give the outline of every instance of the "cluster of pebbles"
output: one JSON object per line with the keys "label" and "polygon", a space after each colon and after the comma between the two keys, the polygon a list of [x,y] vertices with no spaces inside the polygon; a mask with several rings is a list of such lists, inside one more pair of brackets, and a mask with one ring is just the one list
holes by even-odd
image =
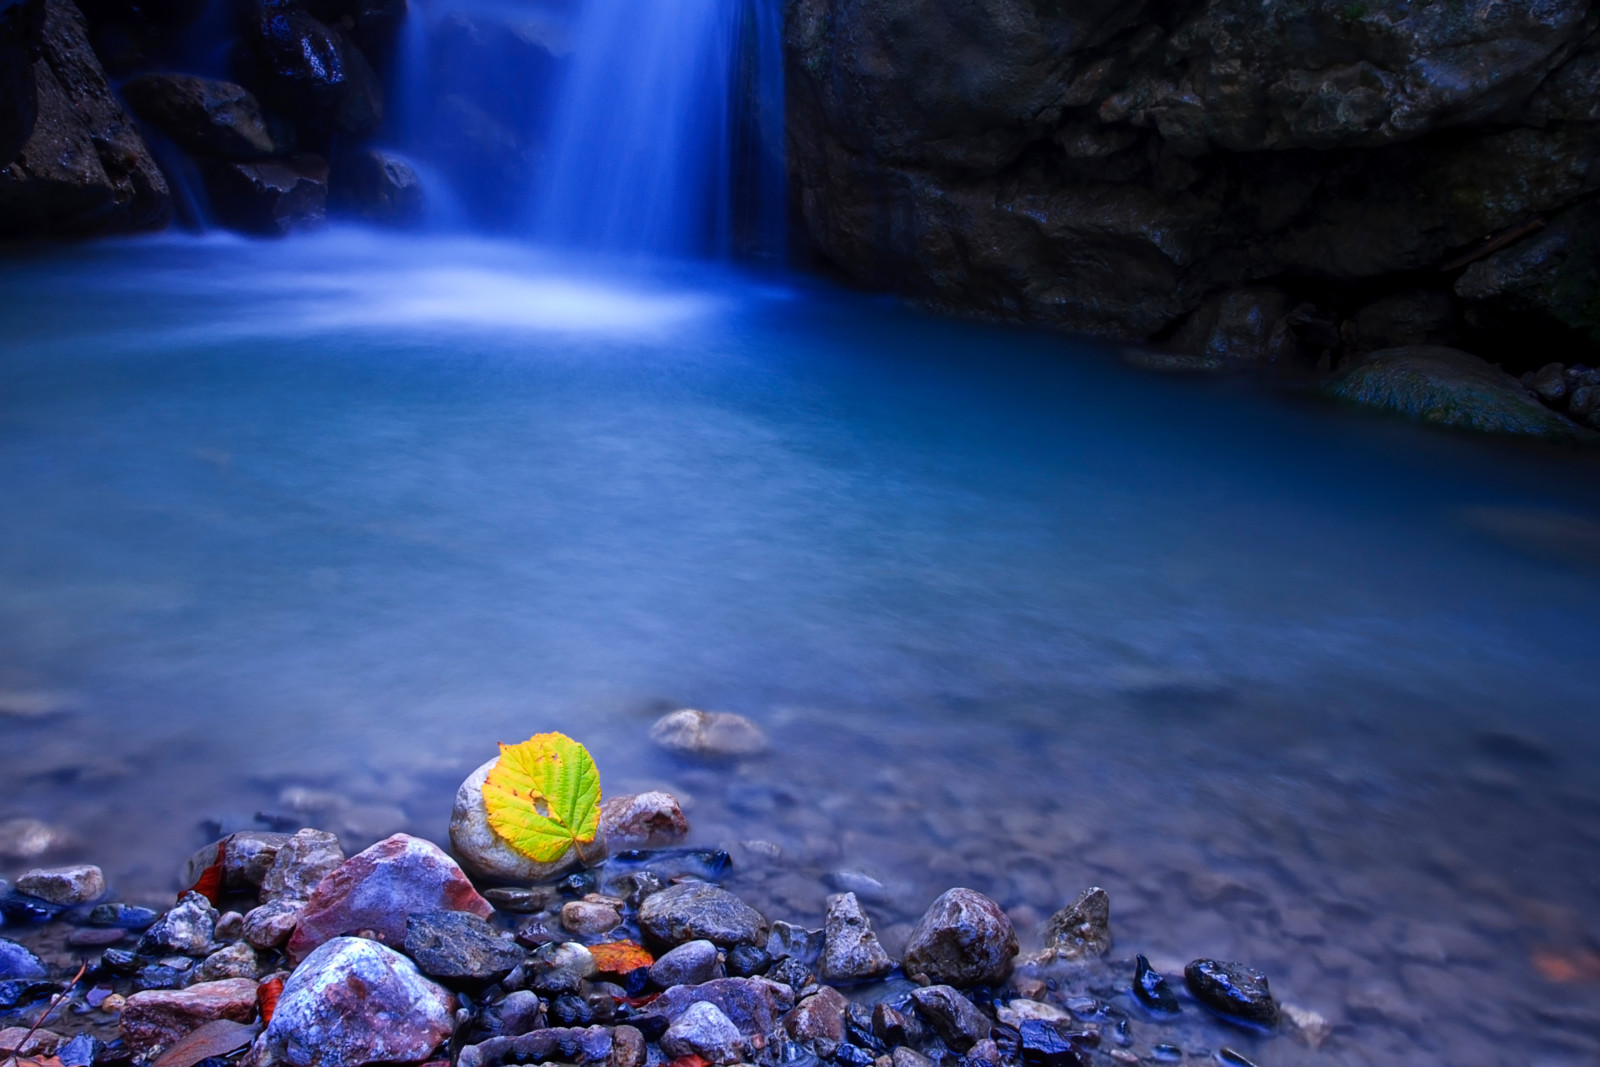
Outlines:
{"label": "cluster of pebbles", "polygon": [[[336,836],[320,830],[234,832],[196,853],[181,876],[188,890],[165,912],[102,900],[107,884],[98,867],[36,869],[0,891],[0,911],[19,940],[0,940],[0,1052],[51,1067],[153,1064],[157,1067],[353,1067],[382,1063],[485,1067],[548,1062],[633,1067],[726,1065],[876,1067],[1084,1067],[1097,1063],[1216,1062],[1245,1065],[1280,1032],[1314,1045],[1328,1033],[1319,1016],[1276,1002],[1265,976],[1240,962],[1195,959],[1179,977],[1159,974],[1143,957],[1113,958],[1109,897],[1097,887],[1078,894],[1043,925],[1043,950],[1022,956],[1012,918],[987,895],[962,887],[944,891],[913,926],[897,959],[886,950],[856,892],[830,895],[822,930],[771,919],[716,883],[732,863],[727,853],[674,847],[690,827],[677,801],[664,791],[613,797],[602,807],[604,862],[508,872],[525,861],[483,833],[480,784],[487,764],[462,784],[450,827],[455,858],[424,839],[398,833],[347,859]],[[657,743],[700,753],[747,752],[762,742],[758,729],[736,717],[679,711],[656,725]],[[48,965],[33,949],[48,941],[62,949]]]}

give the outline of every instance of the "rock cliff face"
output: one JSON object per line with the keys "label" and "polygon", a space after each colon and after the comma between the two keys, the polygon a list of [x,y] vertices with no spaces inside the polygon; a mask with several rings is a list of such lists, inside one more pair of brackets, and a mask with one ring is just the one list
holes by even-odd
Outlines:
{"label": "rock cliff face", "polygon": [[941,306],[1122,339],[1155,340],[1233,360],[1319,361],[1398,344],[1458,342],[1526,369],[1600,344],[1600,303],[1593,286],[1600,260],[1600,219],[1591,207],[1600,177],[1600,5],[1578,0],[788,0],[790,167],[798,213],[818,255],[856,279]]}

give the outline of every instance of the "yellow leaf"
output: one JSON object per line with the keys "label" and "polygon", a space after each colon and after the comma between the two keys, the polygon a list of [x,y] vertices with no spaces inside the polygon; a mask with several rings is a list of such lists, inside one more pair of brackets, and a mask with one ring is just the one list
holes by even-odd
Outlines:
{"label": "yellow leaf", "polygon": [[541,863],[554,862],[570,848],[593,842],[598,832],[601,793],[599,774],[591,756],[581,744],[559,733],[536,734],[527,741],[516,745],[500,744],[501,757],[484,782],[483,793],[490,827],[515,850]]}

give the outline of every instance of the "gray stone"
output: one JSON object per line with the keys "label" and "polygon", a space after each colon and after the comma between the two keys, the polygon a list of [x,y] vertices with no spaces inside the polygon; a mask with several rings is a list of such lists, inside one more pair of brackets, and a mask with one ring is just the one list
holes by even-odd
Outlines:
{"label": "gray stone", "polygon": [[423,1061],[451,1034],[454,1024],[455,997],[420,974],[412,962],[394,950],[363,938],[337,937],[316,948],[288,978],[265,1034],[267,1047],[276,1059],[293,1067],[355,1067],[375,1063],[415,1063]]}
{"label": "gray stone", "polygon": [[263,967],[255,949],[247,942],[239,941],[213,952],[203,960],[196,972],[196,980],[204,982],[237,978],[257,979],[263,972]]}
{"label": "gray stone", "polygon": [[707,883],[689,882],[673,886],[646,898],[639,908],[638,921],[646,935],[668,945],[703,939],[724,947],[740,944],[761,945],[765,937],[767,922],[761,914],[728,891]]}
{"label": "gray stone", "polygon": [[880,944],[868,918],[862,910],[853,891],[828,897],[825,925],[825,939],[820,961],[819,976],[825,982],[836,984],[868,981],[886,976],[894,967],[894,962]]}
{"label": "gray stone", "polygon": [[642,793],[621,795],[607,799],[602,803],[600,823],[601,832],[611,848],[632,847],[667,844],[681,839],[689,833],[690,824],[676,798],[664,791],[650,791]]}
{"label": "gray stone", "polygon": [[136,951],[141,956],[176,955],[194,957],[204,957],[213,939],[215,921],[219,914],[207,899],[198,893],[185,893],[178,903],[149,928],[139,942]]}
{"label": "gray stone", "polygon": [[244,924],[244,916],[239,912],[230,910],[219,915],[214,928],[214,939],[219,942],[229,942],[238,941],[243,938]]}
{"label": "gray stone", "polygon": [[648,1058],[647,1044],[642,1033],[632,1026],[623,1025],[615,1027],[612,1031],[612,1047],[607,1067],[644,1067]]}
{"label": "gray stone", "polygon": [[619,926],[623,920],[619,911],[614,905],[584,900],[566,902],[561,909],[561,922],[563,927],[573,934],[588,937],[601,935]]}
{"label": "gray stone", "polygon": [[658,958],[649,970],[651,982],[662,989],[680,985],[695,985],[725,977],[717,947],[709,940],[693,940],[677,946]]}
{"label": "gray stone", "polygon": [[842,994],[830,987],[823,987],[814,995],[805,998],[784,1017],[784,1027],[793,1039],[808,1045],[823,1059],[831,1059],[840,1045],[846,1041],[846,1012],[849,1006]]}
{"label": "gray stone", "polygon": [[663,1052],[675,1058],[691,1055],[698,1055],[716,1064],[731,1064],[740,1061],[744,1045],[740,1031],[714,1003],[702,1001],[690,1005],[674,1020],[660,1040]]}
{"label": "gray stone", "polygon": [[291,935],[306,904],[305,900],[287,899],[276,899],[253,909],[245,915],[242,933],[243,939],[257,949],[266,950],[284,947]]}
{"label": "gray stone", "polygon": [[932,985],[912,991],[911,996],[919,1013],[929,1025],[956,1052],[967,1052],[978,1042],[988,1038],[993,1024],[975,1005],[957,990],[947,985]]}
{"label": "gray stone", "polygon": [[246,1023],[254,1019],[257,1011],[257,985],[255,980],[241,978],[199,983],[180,989],[147,989],[128,996],[119,1018],[119,1034],[127,1052],[139,1062],[145,1062],[207,1023],[222,1020]]}
{"label": "gray stone", "polygon": [[726,978],[691,986],[677,986],[667,990],[654,1000],[641,1018],[674,1020],[690,1005],[704,1001],[714,1004],[747,1036],[774,1034],[781,1025],[781,1017],[794,1007],[794,993],[790,987],[764,978]]}
{"label": "gray stone", "polygon": [[1069,905],[1052,915],[1045,923],[1044,938],[1046,952],[1054,959],[1073,960],[1102,957],[1109,952],[1112,942],[1109,921],[1110,903],[1108,894],[1098,886],[1087,890]]}
{"label": "gray stone", "polygon": [[953,986],[998,984],[1008,975],[1019,946],[1012,923],[999,906],[983,894],[964,888],[953,888],[937,898],[913,928],[905,948],[903,965],[907,975]]}
{"label": "gray stone", "polygon": [[282,900],[308,901],[319,882],[345,861],[345,855],[335,835],[314,829],[303,829],[278,844],[271,864],[261,878],[261,899],[263,903]]}
{"label": "gray stone", "polygon": [[48,973],[41,960],[28,948],[12,940],[0,937],[0,981],[40,979],[46,977]]}
{"label": "gray stone", "polygon": [[1200,1003],[1221,1014],[1259,1024],[1270,1025],[1277,1020],[1278,1007],[1271,992],[1265,975],[1242,963],[1198,959],[1187,965],[1184,973],[1186,986]]}
{"label": "gray stone", "polygon": [[819,960],[824,944],[825,936],[823,930],[811,930],[779,920],[772,923],[764,951],[775,960],[794,958],[807,965],[815,964]]}
{"label": "gray stone", "polygon": [[1329,395],[1338,399],[1380,409],[1432,424],[1487,433],[1571,441],[1586,432],[1530,397],[1518,381],[1482,360],[1459,350],[1435,346],[1409,346],[1378,351],[1325,388]]}
{"label": "gray stone", "polygon": [[183,74],[153,73],[130,78],[123,86],[123,95],[137,114],[192,154],[242,161],[260,160],[274,155],[277,150],[256,97],[240,85]]}
{"label": "gray stone", "polygon": [[509,993],[490,1008],[491,1030],[497,1036],[515,1037],[545,1027],[545,1011],[541,998],[532,990],[517,990]]}
{"label": "gray stone", "polygon": [[676,754],[711,759],[735,758],[756,755],[766,750],[768,743],[765,733],[749,719],[733,713],[700,711],[695,709],[680,709],[661,718],[651,729],[650,737],[658,746]]}
{"label": "gray stone", "polygon": [[511,937],[501,935],[482,918],[467,912],[436,911],[409,915],[406,920],[405,953],[414,960],[423,974],[442,981],[463,980],[487,983],[503,978],[523,961],[525,952]]}
{"label": "gray stone", "polygon": [[74,906],[93,902],[104,894],[106,886],[104,875],[99,867],[87,864],[52,868],[37,868],[29,871],[17,879],[16,888],[22,892],[57,905]]}

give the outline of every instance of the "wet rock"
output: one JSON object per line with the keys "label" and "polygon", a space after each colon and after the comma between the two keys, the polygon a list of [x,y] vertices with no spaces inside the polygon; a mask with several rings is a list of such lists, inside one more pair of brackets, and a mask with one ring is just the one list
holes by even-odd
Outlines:
{"label": "wet rock", "polygon": [[892,1067],[935,1067],[933,1060],[911,1048],[902,1046],[894,1048],[892,1052]]}
{"label": "wet rock", "polygon": [[814,995],[805,998],[783,1019],[784,1027],[791,1037],[812,1047],[819,1056],[825,1059],[831,1059],[840,1045],[846,1041],[846,1012],[849,1005],[843,996],[833,988],[823,987]]}
{"label": "wet rock", "polygon": [[534,1031],[514,1038],[494,1038],[463,1048],[459,1058],[459,1067],[496,1067],[503,1063],[533,1063],[551,1061],[562,1063],[596,1063],[609,1061],[614,1045],[612,1033],[604,1027],[593,1026],[585,1028],[568,1028],[558,1027]]}
{"label": "wet rock", "polygon": [[90,912],[88,920],[91,925],[107,927],[119,927],[126,930],[142,930],[147,928],[159,918],[161,914],[151,909],[118,902],[96,905]]}
{"label": "wet rock", "polygon": [[605,800],[601,809],[600,828],[611,848],[666,844],[680,839],[689,833],[689,823],[678,802],[671,794],[659,790],[635,794],[626,794]]}
{"label": "wet rock", "polygon": [[148,1060],[204,1024],[221,1019],[244,1023],[253,1020],[256,1014],[257,983],[247,977],[195,984],[182,989],[145,990],[127,997],[119,1021],[119,1035],[126,1049],[139,1061]]}
{"label": "wet rock", "polygon": [[607,1067],[643,1067],[647,1060],[647,1048],[645,1039],[642,1033],[632,1026],[622,1025],[614,1028],[612,1032],[612,1047]]}
{"label": "wet rock", "polygon": [[89,903],[105,894],[105,876],[99,867],[90,864],[52,868],[37,868],[29,871],[17,879],[16,886],[19,891],[60,906],[71,906]]}
{"label": "wet rock", "polygon": [[907,941],[902,965],[908,975],[935,983],[958,986],[1000,983],[1008,974],[1019,946],[1011,921],[994,901],[972,889],[954,888],[938,897],[914,927]]}
{"label": "wet rock", "polygon": [[780,920],[772,922],[766,945],[766,953],[775,960],[794,958],[805,964],[815,964],[820,958],[825,939],[824,930],[810,930]]}
{"label": "wet rock", "polygon": [[1430,344],[1451,344],[1458,340],[1456,313],[1448,292],[1432,289],[1412,289],[1382,297],[1361,307],[1353,318],[1353,343],[1359,351],[1366,352],[1407,345]]}
{"label": "wet rock", "polygon": [[319,156],[297,155],[286,159],[275,159],[249,163],[214,163],[205,168],[206,183],[217,219],[228,227],[242,232],[266,236],[283,236],[296,231],[318,228],[326,221],[327,165]]}
{"label": "wet rock", "polygon": [[100,928],[92,927],[75,930],[68,934],[66,941],[68,946],[82,948],[102,948],[118,944],[127,937],[128,931],[117,928]]}
{"label": "wet rock", "polygon": [[199,957],[205,955],[213,939],[215,921],[219,914],[207,899],[198,893],[185,893],[178,903],[149,928],[139,942],[136,951],[141,956],[181,955]]}
{"label": "wet rock", "polygon": [[808,993],[817,983],[817,977],[812,968],[792,957],[785,957],[772,965],[765,973],[766,978],[789,987],[798,993]]}
{"label": "wet rock", "polygon": [[425,191],[420,178],[410,163],[396,154],[375,148],[364,148],[339,155],[332,170],[329,197],[329,207],[342,214],[354,216],[379,225],[395,227],[415,226],[423,220],[425,209]]}
{"label": "wet rock", "polygon": [[414,960],[422,974],[444,981],[493,982],[505,977],[523,961],[525,953],[512,938],[502,936],[479,915],[456,911],[437,911],[407,916],[404,944],[406,954]]}
{"label": "wet rock", "polygon": [[61,1045],[56,1052],[56,1057],[63,1067],[90,1067],[97,1062],[107,1059],[105,1043],[98,1038],[88,1033],[79,1033]]}
{"label": "wet rock", "polygon": [[498,887],[484,890],[482,894],[497,911],[524,914],[534,914],[542,912],[553,905],[559,898],[559,892],[552,887]]}
{"label": "wet rock", "polygon": [[1488,433],[1562,440],[1575,439],[1582,431],[1529,396],[1518,381],[1482,360],[1459,350],[1434,346],[1409,346],[1378,351],[1329,386],[1326,393],[1335,398],[1400,414],[1429,423]]}
{"label": "wet rock", "polygon": [[39,979],[47,976],[47,971],[40,959],[28,948],[12,940],[0,937],[0,981],[7,981],[27,979]]}
{"label": "wet rock", "polygon": [[239,911],[229,911],[221,914],[215,924],[214,935],[215,940],[219,942],[231,942],[243,939],[244,917]]}
{"label": "wet rock", "polygon": [[1454,293],[1468,304],[1468,321],[1521,356],[1529,350],[1530,343],[1549,353],[1556,345],[1582,360],[1600,344],[1600,314],[1591,297],[1600,285],[1600,206],[1590,201],[1565,212],[1540,231],[1468,266],[1455,283]]}
{"label": "wet rock", "polygon": [[639,908],[638,921],[642,930],[658,942],[674,945],[693,940],[707,940],[724,947],[740,944],[761,944],[766,935],[767,923],[761,914],[728,891],[706,883],[688,882],[668,888],[647,898]]}
{"label": "wet rock", "polygon": [[765,974],[772,965],[772,958],[763,950],[750,945],[737,945],[727,951],[725,964],[728,974],[734,977],[752,977]]}
{"label": "wet rock", "polygon": [[264,969],[255,949],[250,944],[240,941],[214,952],[203,960],[196,972],[197,980],[204,982],[235,978],[245,978],[256,979],[262,974]]}
{"label": "wet rock", "polygon": [[1110,903],[1108,894],[1100,887],[1093,887],[1083,893],[1069,905],[1052,915],[1045,924],[1044,939],[1047,952],[1052,958],[1070,960],[1102,957],[1109,952],[1112,942],[1109,921]]}
{"label": "wet rock", "polygon": [[758,754],[768,748],[766,734],[750,720],[737,714],[721,712],[705,712],[693,709],[681,709],[663,717],[655,723],[650,732],[651,740],[663,749],[681,755],[716,759],[746,757]]}
{"label": "wet rock", "polygon": [[267,950],[284,947],[293,931],[306,904],[304,900],[278,899],[251,910],[244,918],[242,938],[256,949]]}
{"label": "wet rock", "polygon": [[[451,845],[463,868],[478,878],[514,882],[534,882],[545,881],[580,862],[574,848],[553,862],[537,862],[512,849],[490,828],[483,796],[483,785],[490,771],[498,762],[497,757],[482,764],[463,781],[456,794],[450,824]],[[593,863],[603,857],[605,849],[586,846],[586,854]]]}
{"label": "wet rock", "polygon": [[714,1003],[702,1001],[691,1004],[674,1020],[660,1040],[663,1052],[674,1058],[697,1054],[712,1063],[723,1064],[736,1063],[740,1060],[744,1044],[740,1031]]}
{"label": "wet rock", "polygon": [[1047,1002],[1029,999],[1017,998],[1003,1005],[997,1005],[997,1015],[1000,1021],[1014,1028],[1019,1027],[1024,1021],[1037,1020],[1056,1022],[1070,1022],[1072,1018],[1071,1014],[1065,1010]]}
{"label": "wet rock", "polygon": [[1026,1067],[1088,1067],[1089,1059],[1075,1045],[1069,1032],[1059,1024],[1042,1020],[1027,1020],[1018,1027],[1020,1037],[1018,1057]]}
{"label": "wet rock", "polygon": [[[160,228],[171,219],[172,203],[166,180],[152,158],[135,125],[111,87],[88,38],[86,20],[70,0],[42,0],[43,21],[36,40],[40,52],[31,65],[35,119],[21,150],[0,162],[0,237],[28,237],[128,232]],[[16,859],[34,859],[49,849],[35,846],[49,840],[50,829],[32,820],[13,820],[0,826],[0,854],[13,853]],[[7,23],[14,17],[31,19],[38,8],[9,15],[16,5],[8,5]],[[33,843],[17,839],[21,852],[8,848],[8,837],[33,838]],[[8,71],[7,83],[20,84],[21,72]]]}
{"label": "wet rock", "polygon": [[60,1034],[48,1029],[35,1029],[20,1026],[0,1029],[0,1055],[28,1057],[40,1057],[53,1055],[65,1040]]}
{"label": "wet rock", "polygon": [[868,918],[861,909],[854,893],[846,892],[828,897],[824,934],[824,945],[820,959],[819,975],[824,982],[838,984],[873,980],[887,975],[894,967],[894,962],[879,943]]}
{"label": "wet rock", "polygon": [[559,1027],[585,1027],[594,1021],[594,1010],[586,1000],[572,993],[564,993],[554,998],[549,1007],[549,1016],[552,1025]]}
{"label": "wet rock", "polygon": [[570,932],[582,936],[598,936],[615,928],[622,923],[621,913],[612,905],[581,900],[567,902],[561,907],[561,925]]}
{"label": "wet rock", "polygon": [[382,85],[364,55],[338,28],[328,26],[302,10],[284,4],[261,7],[261,15],[251,28],[250,42],[261,69],[261,78],[275,101],[300,120],[326,124],[334,131],[359,135],[376,129],[383,117]]}
{"label": "wet rock", "polygon": [[[260,879],[262,904],[276,901],[308,901],[320,881],[345,862],[345,855],[335,835],[314,829],[303,829],[277,844],[272,853],[272,860]],[[247,860],[240,872],[241,880],[256,864]]]}
{"label": "wet rock", "polygon": [[489,1006],[484,1015],[484,1028],[492,1036],[514,1037],[545,1026],[545,1013],[543,1001],[536,993],[528,990],[516,990],[507,994],[500,1001]]}
{"label": "wet rock", "polygon": [[912,991],[910,995],[920,1015],[944,1042],[958,1052],[966,1052],[978,1042],[988,1037],[993,1024],[975,1005],[957,990],[947,985],[932,985]]}
{"label": "wet rock", "polygon": [[1266,976],[1244,964],[1204,959],[1197,959],[1185,967],[1185,983],[1191,993],[1203,1005],[1225,1016],[1263,1025],[1270,1025],[1276,1021],[1278,1008],[1269,988]]}
{"label": "wet rock", "polygon": [[662,989],[680,985],[696,985],[724,977],[723,966],[716,946],[708,940],[694,940],[679,945],[661,956],[649,969],[650,981]]}
{"label": "wet rock", "polygon": [[262,160],[276,154],[277,149],[255,96],[238,84],[181,74],[157,73],[137,76],[124,84],[122,93],[137,114],[193,155],[240,161]]}
{"label": "wet rock", "polygon": [[1564,366],[1559,363],[1550,363],[1541,368],[1525,381],[1542,402],[1558,408],[1569,392],[1569,385]]}
{"label": "wet rock", "polygon": [[37,89],[33,74],[33,65],[37,57],[44,10],[41,0],[31,0],[0,7],[0,166],[10,162],[21,150],[32,132],[38,109]]}
{"label": "wet rock", "polygon": [[559,942],[542,945],[507,981],[507,985],[516,988],[532,988],[547,996],[578,991],[583,980],[595,973],[596,965],[593,956],[587,948],[574,942]]}
{"label": "wet rock", "polygon": [[727,978],[704,983],[697,986],[676,986],[662,993],[635,1022],[645,1030],[651,1019],[675,1020],[689,1005],[701,1002],[713,1003],[745,1035],[770,1035],[780,1027],[782,1015],[794,1007],[793,991],[787,986],[762,978],[741,979]]}
{"label": "wet rock", "polygon": [[450,1035],[454,1023],[455,997],[423,976],[408,958],[375,942],[360,938],[336,937],[313,950],[287,980],[265,1035],[267,1046],[277,1059],[297,1067],[356,1067],[372,1063],[421,1063]]}
{"label": "wet rock", "polygon": [[1133,989],[1136,998],[1154,1013],[1164,1015],[1176,1014],[1179,1010],[1179,1005],[1164,976],[1154,970],[1144,955],[1137,955]]}
{"label": "wet rock", "polygon": [[1173,347],[1182,353],[1227,364],[1256,363],[1289,363],[1298,360],[1300,353],[1299,343],[1288,317],[1294,303],[1285,291],[1269,286],[1250,286],[1228,291],[1208,301],[1192,312],[1174,338]]}
{"label": "wet rock", "polygon": [[319,883],[288,942],[289,957],[298,961],[331,937],[368,930],[388,944],[399,945],[405,942],[407,916],[436,911],[463,911],[486,919],[493,908],[477,893],[455,862],[431,842],[397,833],[351,858]]}

